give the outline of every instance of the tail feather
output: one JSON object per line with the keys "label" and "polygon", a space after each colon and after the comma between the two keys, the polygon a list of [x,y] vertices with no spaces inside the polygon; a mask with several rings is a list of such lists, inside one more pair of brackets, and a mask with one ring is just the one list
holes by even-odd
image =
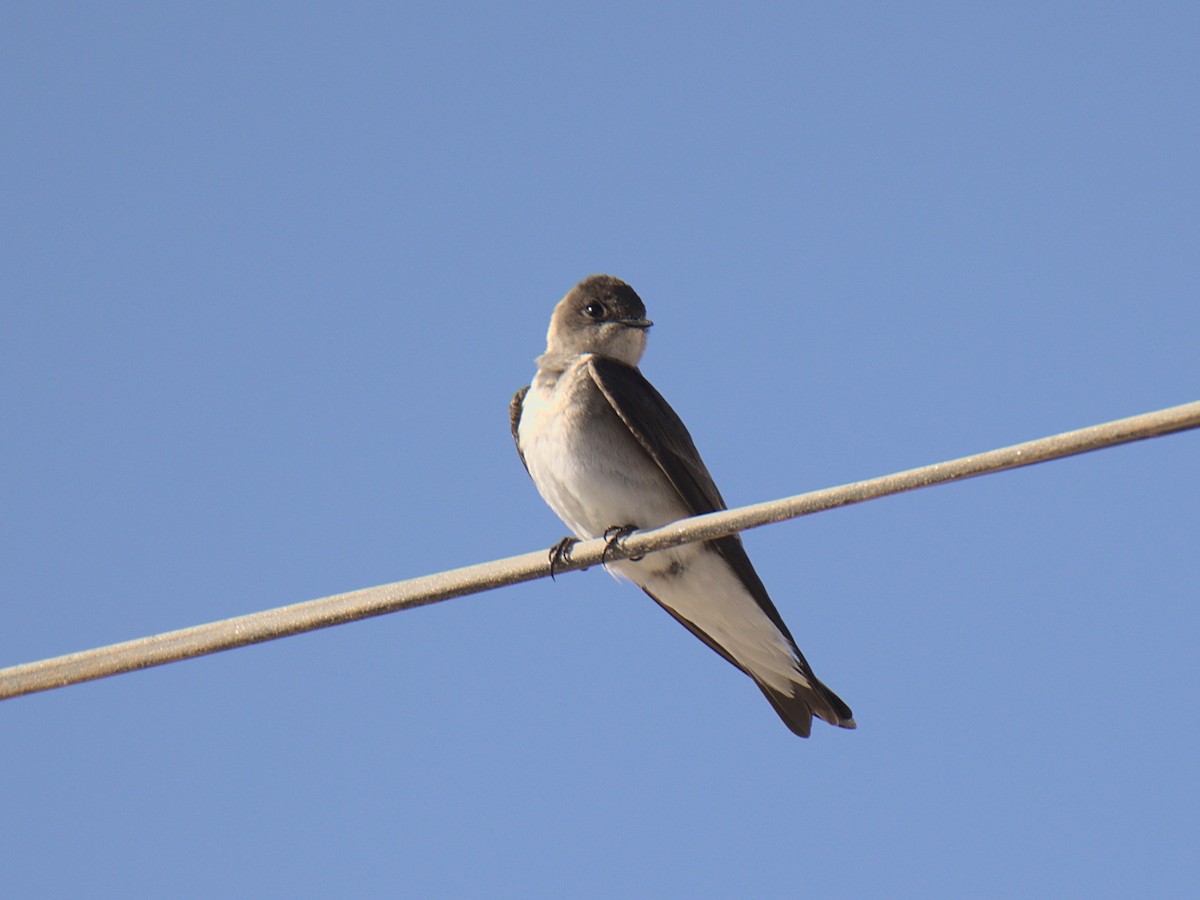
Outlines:
{"label": "tail feather", "polygon": [[810,686],[793,684],[794,694],[788,695],[756,680],[757,684],[783,721],[793,733],[804,738],[810,736],[812,719],[814,715],[832,725],[849,729],[856,727],[852,711],[838,696],[814,677]]}

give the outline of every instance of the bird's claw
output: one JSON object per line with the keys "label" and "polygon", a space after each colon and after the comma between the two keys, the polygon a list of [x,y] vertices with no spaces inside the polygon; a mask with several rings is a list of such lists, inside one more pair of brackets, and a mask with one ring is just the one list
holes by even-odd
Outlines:
{"label": "bird's claw", "polygon": [[549,565],[550,577],[554,580],[556,572],[560,567],[564,567],[570,562],[571,550],[579,541],[575,538],[567,536],[563,538],[549,550]]}
{"label": "bird's claw", "polygon": [[[620,526],[612,526],[605,530],[603,537],[607,542],[601,558],[602,564],[607,564],[611,554],[621,543],[626,537],[637,530],[637,525],[628,524]],[[635,562],[643,559],[644,555],[626,557],[631,561]]]}

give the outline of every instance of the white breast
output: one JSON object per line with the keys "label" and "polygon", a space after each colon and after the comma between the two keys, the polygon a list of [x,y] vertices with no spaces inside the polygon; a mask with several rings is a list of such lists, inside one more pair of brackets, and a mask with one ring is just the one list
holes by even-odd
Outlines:
{"label": "white breast", "polygon": [[587,538],[600,536],[610,527],[628,525],[654,527],[686,516],[688,512],[661,472],[629,432],[590,377],[584,355],[555,379],[538,374],[525,397],[518,432],[527,466],[537,488],[547,503],[577,536]]}

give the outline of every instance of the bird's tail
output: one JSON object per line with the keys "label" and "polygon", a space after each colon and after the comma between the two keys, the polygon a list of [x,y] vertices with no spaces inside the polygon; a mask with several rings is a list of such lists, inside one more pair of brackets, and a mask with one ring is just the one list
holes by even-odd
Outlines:
{"label": "bird's tail", "polygon": [[756,680],[757,684],[781,718],[793,733],[805,738],[810,735],[812,719],[814,715],[832,725],[849,729],[857,727],[852,712],[846,703],[814,676],[809,675],[808,684],[792,683],[792,694],[787,694]]}

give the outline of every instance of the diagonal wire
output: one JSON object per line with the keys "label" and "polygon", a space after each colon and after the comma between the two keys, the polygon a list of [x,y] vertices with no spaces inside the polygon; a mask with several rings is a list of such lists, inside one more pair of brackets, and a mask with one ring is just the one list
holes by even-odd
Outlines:
{"label": "diagonal wire", "polygon": [[[0,700],[236,648],[545,577],[549,574],[547,551],[540,551],[286,606],[21,665],[0,669]],[[1199,401],[881,477],[687,519],[654,529],[636,532],[609,549],[608,559],[619,559],[732,534],[739,531],[902,492],[1024,466],[1181,431],[1200,427]],[[604,538],[576,543],[569,558],[556,571],[581,569],[601,563],[607,545]]]}

